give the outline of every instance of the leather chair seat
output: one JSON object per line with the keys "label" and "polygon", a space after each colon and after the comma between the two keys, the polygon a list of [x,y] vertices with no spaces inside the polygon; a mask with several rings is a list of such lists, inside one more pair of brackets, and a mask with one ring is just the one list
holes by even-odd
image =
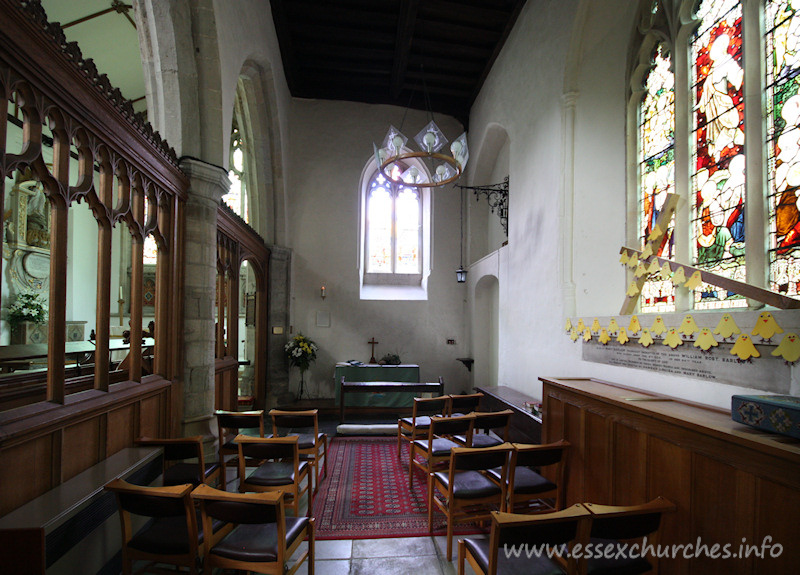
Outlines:
{"label": "leather chair seat", "polygon": [[[514,485],[514,493],[533,494],[546,492],[557,489],[556,485],[530,468],[519,466],[515,468]],[[499,480],[500,476],[500,468],[489,470],[490,476]]]}
{"label": "leather chair seat", "polygon": [[[460,445],[450,440],[443,438],[434,438],[431,451],[433,456],[445,456],[449,454],[452,448],[461,447]],[[428,439],[419,439],[414,441],[414,445],[425,451],[428,451]]]}
{"label": "leather chair seat", "polygon": [[604,553],[602,557],[596,557],[599,544],[604,550],[606,545],[616,546],[618,542],[610,539],[590,538],[592,557],[587,560],[587,575],[637,575],[650,572],[653,566],[645,559],[641,557],[629,558],[616,558],[616,548],[611,558],[606,558]]}
{"label": "leather chair seat", "polygon": [[[481,433],[475,433],[472,437],[472,443],[471,447],[476,448],[494,447],[503,443],[503,441],[495,436]],[[466,444],[466,435],[455,435],[455,440],[463,444]]]}
{"label": "leather chair seat", "polygon": [[195,463],[185,463],[181,462],[167,468],[163,475],[163,486],[180,485],[190,483],[196,486],[205,481],[203,480],[211,475],[219,469],[219,463],[213,462],[205,464],[205,477],[202,478],[198,477],[198,465]]}
{"label": "leather chair seat", "polygon": [[[189,553],[190,547],[186,522],[184,516],[158,517],[149,522],[130,539],[129,546],[140,551],[162,555],[176,555]],[[203,544],[203,534],[201,517],[198,509],[197,514],[198,536],[198,546]],[[214,532],[223,527],[226,523],[216,519],[211,522]]]}
{"label": "leather chair seat", "polygon": [[[275,462],[269,461],[261,465],[247,477],[246,481],[254,485],[271,487],[291,484],[295,482],[294,465],[287,462]],[[299,464],[299,471],[301,475],[308,464],[305,460]]]}
{"label": "leather chair seat", "polygon": [[[455,477],[453,487],[453,494],[456,499],[477,499],[487,497],[501,493],[501,488],[495,483],[478,471],[461,471],[455,473]],[[449,487],[450,478],[448,473],[442,471],[434,474],[439,481],[446,487]]]}
{"label": "leather chair seat", "polygon": [[[265,562],[276,561],[278,557],[277,536],[277,524],[240,524],[211,550],[211,554],[230,559],[251,562]],[[288,548],[308,525],[308,517],[287,517],[285,521],[286,533],[286,547]]]}
{"label": "leather chair seat", "polygon": [[409,426],[413,426],[418,429],[424,429],[430,426],[431,420],[430,416],[419,416],[415,418],[409,417],[401,418],[400,421]]}
{"label": "leather chair seat", "polygon": [[[502,547],[498,552],[498,566],[497,573],[504,575],[561,575],[565,573],[554,561],[545,557],[527,556],[524,549],[519,557],[507,557]],[[488,572],[490,547],[488,539],[472,539],[468,538],[463,541],[485,573]]]}
{"label": "leather chair seat", "polygon": [[313,433],[308,434],[298,434],[298,449],[302,450],[305,449],[310,449],[314,447],[325,435],[324,433],[318,433],[316,441]]}

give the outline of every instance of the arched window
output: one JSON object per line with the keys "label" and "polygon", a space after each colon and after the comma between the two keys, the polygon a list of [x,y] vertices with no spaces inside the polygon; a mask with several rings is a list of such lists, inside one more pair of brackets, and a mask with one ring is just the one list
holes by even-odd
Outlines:
{"label": "arched window", "polygon": [[[800,181],[800,98],[797,78],[800,71],[800,23],[789,0],[768,0],[764,4],[743,6],[741,0],[655,0],[647,14],[651,25],[642,42],[642,52],[649,60],[649,68],[632,91],[638,103],[637,158],[637,234],[644,247],[667,193],[675,193],[688,200],[686,208],[677,212],[657,252],[661,257],[692,265],[702,270],[795,297],[800,279],[800,217],[796,192]],[[648,269],[649,277],[642,289],[641,312],[668,312],[677,308],[712,309],[747,307],[747,298],[709,283],[701,283],[686,301],[676,303],[675,290],[670,279]],[[762,98],[767,104],[766,126],[760,105],[745,106],[745,101],[758,103]],[[767,142],[762,152],[755,148],[759,142]],[[682,28],[673,26],[675,22],[685,22]],[[745,136],[750,145],[745,156]],[[763,22],[765,34],[752,32],[760,30]],[[745,78],[760,78],[760,84]],[[769,182],[766,193],[762,182]]]}
{"label": "arched window", "polygon": [[[424,299],[429,263],[429,236],[430,220],[428,192],[424,189],[395,183],[384,176],[373,164],[365,173],[369,175],[362,184],[363,193],[362,210],[362,254],[361,295],[363,299]],[[402,168],[395,166],[393,177],[398,179]],[[420,166],[410,166],[406,169],[425,169]]]}
{"label": "arched window", "polygon": [[247,190],[245,174],[245,145],[240,131],[237,124],[236,118],[234,115],[231,143],[229,169],[228,175],[231,183],[230,191],[222,197],[223,202],[245,221],[249,223],[249,216]]}

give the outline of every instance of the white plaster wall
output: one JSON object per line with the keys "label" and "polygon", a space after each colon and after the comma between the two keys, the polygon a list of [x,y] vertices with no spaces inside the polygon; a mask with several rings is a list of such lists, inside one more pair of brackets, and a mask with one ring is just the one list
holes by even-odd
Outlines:
{"label": "white plaster wall", "polygon": [[[381,142],[391,123],[412,136],[427,123],[425,112],[409,110],[402,128],[404,108],[353,103],[294,99],[290,121],[292,128],[289,137],[289,237],[292,250],[292,291],[291,314],[294,333],[301,332],[313,339],[320,347],[317,361],[307,375],[311,396],[334,397],[333,370],[335,362],[353,359],[368,361],[371,347],[365,343],[373,336],[380,342],[375,351],[376,359],[389,352],[398,352],[404,362],[420,364],[421,379],[429,382],[444,375],[447,392],[454,392],[469,388],[469,371],[454,358],[466,356],[465,285],[456,283],[455,272],[459,261],[459,191],[450,187],[434,190],[432,198],[432,272],[428,281],[428,301],[363,301],[359,299],[358,247],[359,221],[359,182],[363,169],[373,154],[372,141]],[[463,127],[451,118],[436,116],[436,121],[448,137],[460,135]],[[330,311],[331,328],[316,327],[316,311]],[[320,285],[326,285],[327,298],[320,298]],[[292,370],[293,383],[299,379],[297,370]],[[457,345],[446,345],[446,339],[456,339]]]}
{"label": "white plaster wall", "polygon": [[[510,141],[509,169],[511,186],[510,199],[509,245],[472,268],[470,282],[478,282],[485,266],[498,270],[500,291],[499,382],[540,398],[539,376],[588,376],[729,408],[731,395],[754,390],[705,381],[581,361],[580,343],[572,343],[562,330],[567,316],[615,315],[619,312],[625,288],[625,270],[618,264],[619,248],[625,239],[626,163],[626,72],[629,43],[633,35],[635,9],[626,0],[585,1],[529,0],[473,107],[470,119],[470,135],[477,138],[494,121],[507,129]],[[573,144],[565,125],[564,92],[577,91]],[[558,223],[562,208],[568,213],[571,198],[573,215]],[[574,265],[562,274],[559,267],[562,260],[568,264],[570,254]],[[562,241],[571,251],[560,255]],[[586,10],[586,25],[581,24],[581,10]],[[471,149],[480,148],[481,142],[470,141]],[[564,196],[574,183],[574,197]],[[577,48],[573,60],[568,55],[572,46]],[[573,278],[575,309],[571,308]],[[575,164],[566,164],[573,153]],[[573,35],[577,21],[578,35]]]}

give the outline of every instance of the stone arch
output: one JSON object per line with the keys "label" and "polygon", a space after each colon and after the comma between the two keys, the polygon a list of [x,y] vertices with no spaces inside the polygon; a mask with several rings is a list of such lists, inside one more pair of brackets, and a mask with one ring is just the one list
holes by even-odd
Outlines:
{"label": "stone arch", "polygon": [[248,184],[252,192],[250,224],[268,244],[286,244],[287,217],[282,155],[282,145],[278,121],[275,86],[271,68],[248,60],[243,66],[238,79],[236,91],[237,95],[234,109],[239,127],[251,148]]}

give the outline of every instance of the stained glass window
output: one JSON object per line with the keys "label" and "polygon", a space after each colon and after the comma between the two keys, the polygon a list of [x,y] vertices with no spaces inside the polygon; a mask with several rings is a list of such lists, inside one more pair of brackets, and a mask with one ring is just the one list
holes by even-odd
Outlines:
{"label": "stained glass window", "polygon": [[367,255],[367,273],[419,274],[421,269],[420,260],[421,234],[421,208],[419,192],[415,189],[397,185],[388,180],[378,172],[371,181],[367,197],[366,241]]}
{"label": "stained glass window", "polygon": [[[645,80],[645,94],[640,106],[639,129],[639,157],[640,191],[639,204],[641,245],[644,246],[660,214],[667,195],[674,192],[674,122],[675,118],[674,103],[674,75],[670,69],[670,60],[665,56],[663,48],[660,44],[653,55],[653,65]],[[641,312],[666,312],[675,310],[675,289],[670,279],[656,274],[645,283],[642,290]],[[674,258],[674,217],[655,255],[670,259]]]}
{"label": "stained glass window", "polygon": [[769,176],[769,237],[770,289],[788,296],[797,296],[800,286],[800,212],[798,208],[798,189],[800,185],[800,92],[800,16],[796,12],[799,2],[795,0],[773,0],[767,2],[765,18],[767,61],[767,104]]}
{"label": "stained glass window", "polygon": [[231,138],[230,170],[228,174],[231,186],[227,194],[222,197],[222,201],[227,205],[246,222],[249,222],[249,215],[245,177],[245,146],[240,132],[234,120],[234,126]]}
{"label": "stained glass window", "polygon": [[[691,184],[692,200],[692,230],[694,241],[694,266],[741,281],[745,281],[745,197],[744,114],[742,52],[742,12],[740,2],[733,0],[702,0],[697,13],[700,23],[692,39],[691,51],[692,61],[694,128],[692,139],[692,156],[694,167]],[[694,291],[694,309],[711,309],[747,306],[746,300],[741,296],[704,283]]]}

